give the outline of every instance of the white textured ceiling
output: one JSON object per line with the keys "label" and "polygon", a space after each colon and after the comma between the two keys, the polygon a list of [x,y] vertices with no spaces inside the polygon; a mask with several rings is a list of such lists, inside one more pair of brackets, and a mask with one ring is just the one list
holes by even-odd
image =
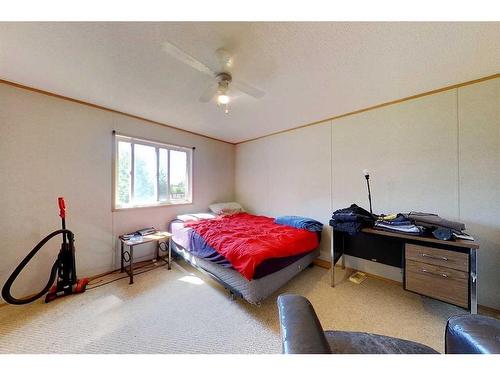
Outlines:
{"label": "white textured ceiling", "polygon": [[[4,23],[0,24],[0,78],[133,114],[231,142],[238,142],[396,99],[500,72],[500,23],[367,23],[361,22],[298,23],[244,23],[177,22],[149,23]],[[163,52],[161,45],[166,39],[214,69],[218,66],[213,52],[221,46],[234,53],[233,76],[264,90],[267,96],[258,100],[240,94],[232,101],[230,114],[226,115],[213,103],[202,103],[197,100],[211,79]]]}

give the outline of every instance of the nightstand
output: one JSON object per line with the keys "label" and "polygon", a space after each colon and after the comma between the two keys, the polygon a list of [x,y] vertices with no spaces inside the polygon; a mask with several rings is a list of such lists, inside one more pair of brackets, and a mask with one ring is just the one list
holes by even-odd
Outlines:
{"label": "nightstand", "polygon": [[[152,242],[157,242],[155,257],[154,259],[161,260],[167,263],[169,271],[171,268],[171,250],[169,245],[169,241],[172,235],[170,232],[158,232],[148,235],[142,236],[137,239],[132,238],[125,241],[122,236],[118,236],[121,243],[121,265],[120,272],[126,272],[130,278],[129,284],[133,284],[134,246],[140,245]],[[160,252],[165,252],[168,254],[161,257]],[[127,251],[124,246],[129,246]],[[129,263],[127,268],[124,263]]]}

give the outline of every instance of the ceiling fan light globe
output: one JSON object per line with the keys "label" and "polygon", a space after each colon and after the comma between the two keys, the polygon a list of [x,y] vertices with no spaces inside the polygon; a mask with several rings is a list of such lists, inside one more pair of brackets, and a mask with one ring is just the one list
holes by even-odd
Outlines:
{"label": "ceiling fan light globe", "polygon": [[218,95],[217,100],[219,104],[224,105],[229,103],[230,99],[228,95],[222,94],[220,95]]}

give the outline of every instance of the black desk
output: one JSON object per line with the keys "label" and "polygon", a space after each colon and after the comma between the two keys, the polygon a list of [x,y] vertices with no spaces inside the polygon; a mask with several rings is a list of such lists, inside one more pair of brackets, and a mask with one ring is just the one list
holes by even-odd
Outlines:
{"label": "black desk", "polygon": [[[400,268],[404,271],[403,284],[405,290],[415,291],[420,294],[425,295],[464,307],[468,308],[472,314],[477,313],[477,266],[476,251],[479,247],[478,242],[461,240],[451,241],[444,241],[429,237],[408,235],[368,228],[366,228],[357,234],[352,236],[346,233],[332,230],[331,243],[331,258],[333,262],[331,269],[331,286],[334,286],[335,265],[342,257],[342,267],[345,268],[344,254],[365,259]],[[421,291],[425,286],[426,279],[430,281],[432,276],[436,278],[433,286],[434,290],[438,290],[437,285],[444,282],[443,289],[449,287],[451,291],[463,288],[462,293],[467,293],[467,301],[464,303],[450,297],[451,299],[437,295],[432,290],[428,293]],[[407,288],[407,280],[411,285]],[[411,268],[407,274],[407,267]],[[459,284],[454,284],[455,280]]]}

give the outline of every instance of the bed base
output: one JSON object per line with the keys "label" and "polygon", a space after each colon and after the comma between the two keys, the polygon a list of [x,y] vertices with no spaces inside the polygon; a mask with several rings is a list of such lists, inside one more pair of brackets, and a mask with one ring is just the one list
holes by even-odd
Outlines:
{"label": "bed base", "polygon": [[191,261],[190,257],[192,257],[189,252],[182,247],[176,243],[170,238],[169,243],[170,249],[177,255],[181,257],[189,264],[201,272],[209,276],[224,287],[229,293],[231,300],[236,300],[239,298],[244,299],[242,293],[228,284],[217,276],[211,272],[196,264]]}
{"label": "bed base", "polygon": [[189,264],[201,272],[208,275],[226,289],[233,300],[239,297],[248,303],[254,305],[261,305],[261,303],[312,263],[319,254],[319,248],[317,248],[293,263],[282,269],[258,279],[249,281],[234,269],[223,267],[219,264],[213,263],[197,257],[171,239],[171,248],[176,255],[180,256]]}

